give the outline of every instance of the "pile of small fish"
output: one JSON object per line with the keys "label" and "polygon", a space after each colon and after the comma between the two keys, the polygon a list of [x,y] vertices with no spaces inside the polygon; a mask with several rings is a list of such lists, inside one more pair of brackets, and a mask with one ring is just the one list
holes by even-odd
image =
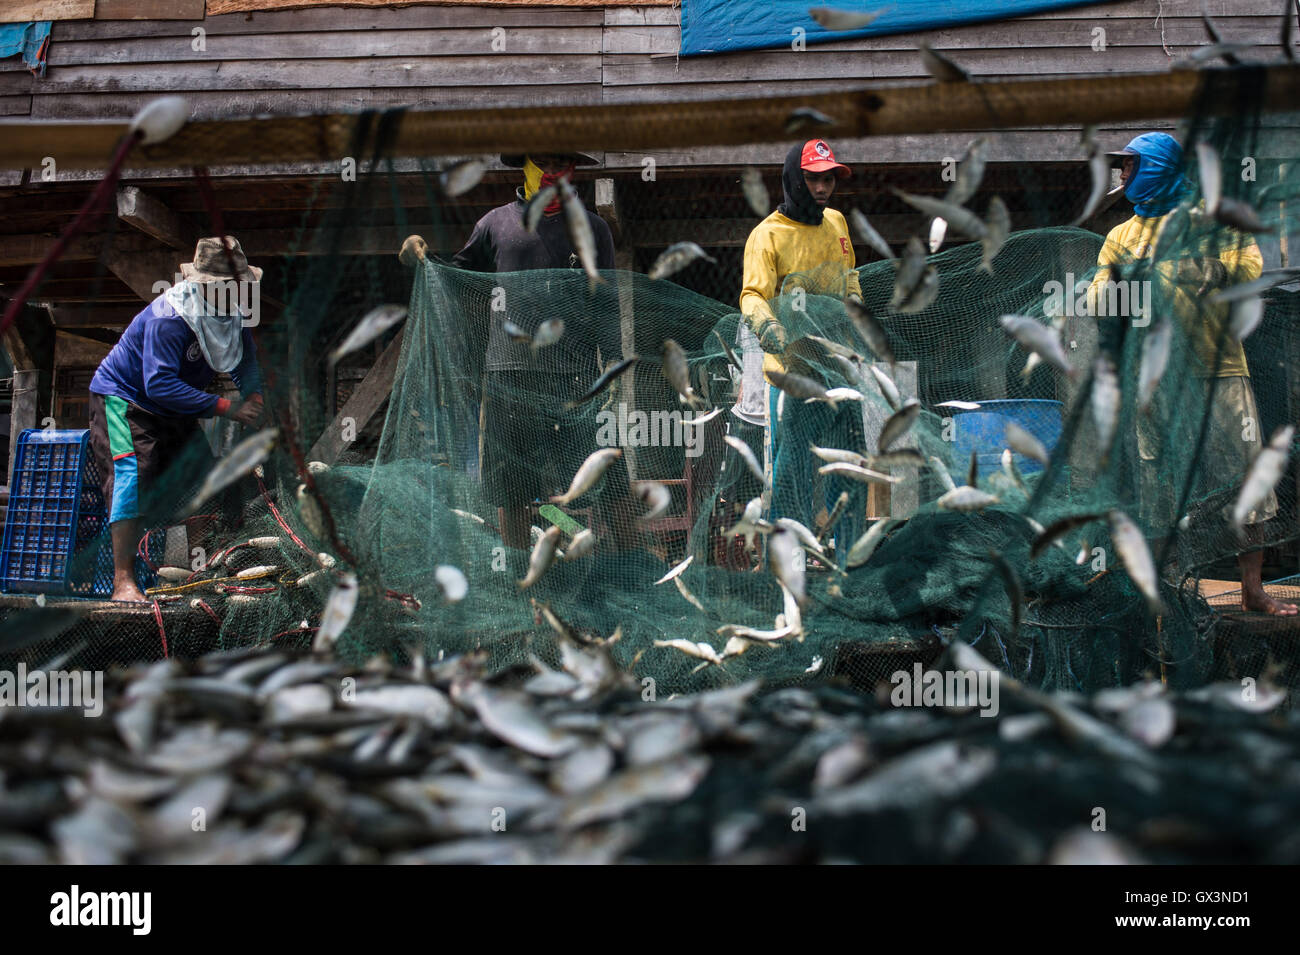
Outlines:
{"label": "pile of small fish", "polygon": [[[1262,682],[1252,693],[1233,683],[1175,695],[1156,682],[1100,692],[1092,698],[1039,694],[1002,674],[995,705],[917,706],[885,686],[873,697],[836,685],[766,689],[754,682],[685,696],[656,698],[651,685],[619,673],[601,640],[560,640],[560,670],[540,661],[488,678],[481,655],[348,667],[323,654],[296,658],[268,646],[218,652],[185,664],[172,659],[108,673],[103,716],[89,719],[78,710],[28,707],[0,708],[0,863],[607,863],[625,861],[818,862],[1300,862],[1300,843],[1291,824],[1300,808],[1300,714],[1276,709],[1285,695]],[[954,641],[939,671],[992,669],[973,649]]]}

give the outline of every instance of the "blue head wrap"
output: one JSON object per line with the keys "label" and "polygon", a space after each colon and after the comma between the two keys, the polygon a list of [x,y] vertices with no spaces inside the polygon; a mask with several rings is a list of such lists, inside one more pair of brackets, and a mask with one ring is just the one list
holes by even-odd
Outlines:
{"label": "blue head wrap", "polygon": [[1171,210],[1180,200],[1184,191],[1184,178],[1182,173],[1183,151],[1179,143],[1167,133],[1154,132],[1137,136],[1125,147],[1125,151],[1134,154],[1135,169],[1125,190],[1125,195],[1134,205],[1135,214],[1144,218],[1162,216]]}

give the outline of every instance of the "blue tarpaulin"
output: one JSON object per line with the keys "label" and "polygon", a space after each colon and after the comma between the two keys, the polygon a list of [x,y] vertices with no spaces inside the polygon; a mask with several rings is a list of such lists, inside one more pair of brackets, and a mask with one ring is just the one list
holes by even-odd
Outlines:
{"label": "blue tarpaulin", "polygon": [[[682,0],[681,29],[681,55],[688,55],[750,49],[789,47],[796,37],[795,28],[803,28],[807,43],[909,32],[917,32],[994,19],[1011,18],[1049,10],[1094,4],[1100,0],[874,0],[843,2],[832,0]],[[887,11],[865,29],[837,33],[823,28],[807,14],[809,8],[823,3],[837,10],[867,12],[883,9]]]}
{"label": "blue tarpaulin", "polygon": [[51,20],[25,23],[8,23],[0,24],[0,59],[22,54],[23,62],[34,72],[43,77],[45,70],[47,49],[46,44],[51,32]]}

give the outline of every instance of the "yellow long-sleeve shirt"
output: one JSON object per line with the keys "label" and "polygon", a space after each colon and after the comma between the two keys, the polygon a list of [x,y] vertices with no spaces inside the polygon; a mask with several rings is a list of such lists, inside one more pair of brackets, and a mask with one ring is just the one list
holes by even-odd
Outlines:
{"label": "yellow long-sleeve shirt", "polygon": [[[769,321],[778,321],[769,302],[783,292],[790,292],[784,286],[787,278],[795,274],[806,292],[842,296],[861,293],[853,248],[845,217],[837,210],[826,208],[820,226],[800,223],[778,212],[771,213],[751,231],[745,246],[743,264],[743,285],[739,303],[741,312],[757,335]],[[764,360],[764,373],[785,370],[777,355],[767,354]]]}
{"label": "yellow long-sleeve shirt", "polygon": [[[1228,305],[1211,306],[1196,298],[1197,289],[1191,284],[1174,282],[1180,262],[1171,260],[1159,264],[1156,270],[1165,301],[1172,289],[1173,314],[1189,336],[1201,365],[1200,375],[1207,378],[1213,370],[1219,333],[1230,312]],[[1146,218],[1135,216],[1110,231],[1099,254],[1098,269],[1087,292],[1087,300],[1091,314],[1098,315],[1106,285],[1113,275],[1109,266],[1137,261],[1151,256],[1156,237],[1167,216]],[[1262,254],[1253,239],[1246,237],[1242,242],[1217,251],[1217,257],[1226,268],[1229,284],[1250,281],[1260,276],[1263,266]],[[1242,345],[1227,337],[1217,377],[1249,376],[1246,359]],[[1183,260],[1195,255],[1207,256],[1212,254],[1210,247],[1213,237],[1207,236],[1198,250],[1183,250]]]}

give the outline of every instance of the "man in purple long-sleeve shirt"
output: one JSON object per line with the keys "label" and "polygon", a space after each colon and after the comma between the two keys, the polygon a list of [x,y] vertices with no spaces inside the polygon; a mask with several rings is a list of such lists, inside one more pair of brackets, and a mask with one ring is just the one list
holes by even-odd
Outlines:
{"label": "man in purple long-sleeve shirt", "polygon": [[[194,262],[181,265],[183,280],[165,291],[136,316],[100,366],[90,384],[91,445],[99,470],[109,513],[114,554],[113,600],[145,600],[132,573],[139,535],[140,498],[198,432],[198,418],[218,415],[251,425],[262,415],[261,381],[252,337],[239,306],[250,296],[216,294],[243,283],[259,283],[263,270],[248,265],[238,241],[228,235],[229,254],[218,237],[199,239]],[[230,401],[205,391],[219,372],[230,374],[245,400],[237,409]]]}

